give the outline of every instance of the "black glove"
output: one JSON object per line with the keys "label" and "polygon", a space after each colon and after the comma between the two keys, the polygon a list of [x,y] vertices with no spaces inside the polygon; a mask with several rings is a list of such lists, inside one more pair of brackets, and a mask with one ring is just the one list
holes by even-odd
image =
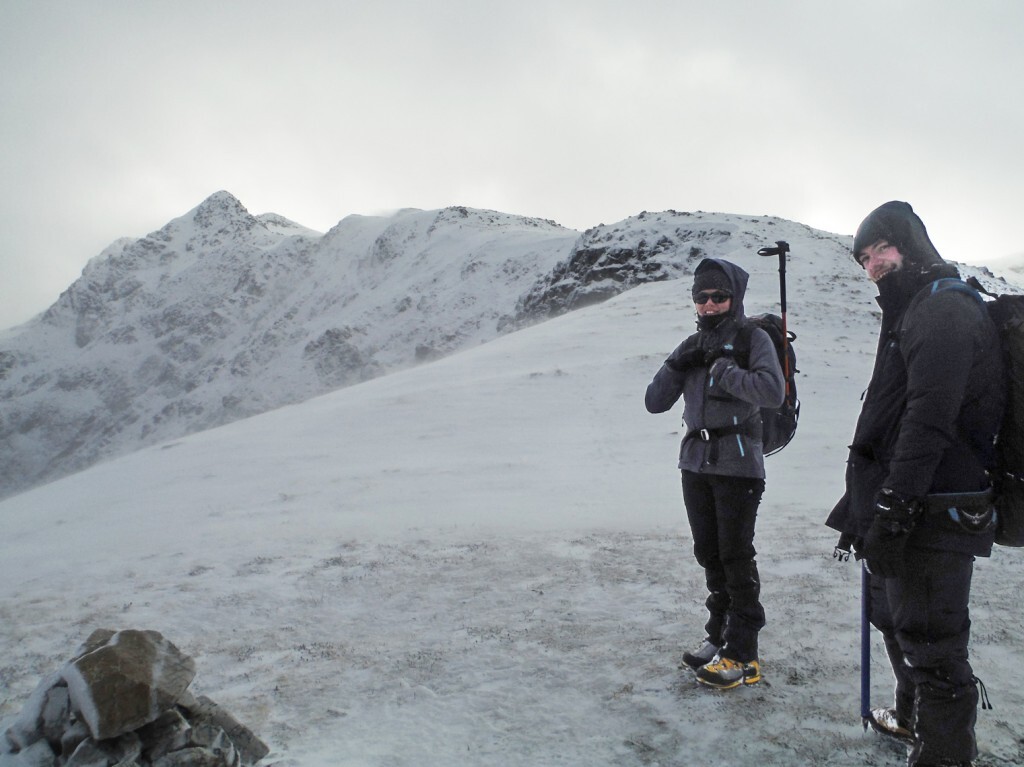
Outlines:
{"label": "black glove", "polygon": [[862,550],[863,557],[867,560],[867,568],[872,574],[887,578],[895,577],[902,568],[904,559],[904,551],[909,535],[922,509],[920,501],[907,498],[890,489],[884,488],[877,495],[875,503],[875,517],[864,538]]}
{"label": "black glove", "polygon": [[705,352],[704,363],[705,364],[710,367],[713,362],[722,357],[732,358],[735,352],[734,347],[730,344]]}
{"label": "black glove", "polygon": [[670,370],[681,373],[691,368],[704,365],[706,352],[702,349],[697,347],[673,353],[664,363]]}
{"label": "black glove", "polygon": [[733,367],[734,363],[732,357],[720,356],[713,363],[709,363],[709,371],[712,377],[717,380],[721,379],[726,370]]}

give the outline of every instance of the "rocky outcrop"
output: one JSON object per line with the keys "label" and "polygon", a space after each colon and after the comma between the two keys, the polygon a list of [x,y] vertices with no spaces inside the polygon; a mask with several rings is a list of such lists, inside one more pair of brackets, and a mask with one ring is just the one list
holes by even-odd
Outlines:
{"label": "rocky outcrop", "polygon": [[0,732],[0,767],[240,767],[257,764],[269,751],[263,742],[208,697],[195,698],[187,689],[195,674],[195,662],[157,632],[133,630],[116,631],[103,629],[93,632],[76,654],[60,669],[43,680],[17,717]]}
{"label": "rocky outcrop", "polygon": [[667,211],[662,213],[643,213],[612,226],[601,226],[587,230],[574,246],[570,256],[537,282],[517,303],[515,314],[504,322],[504,330],[518,328],[605,300],[640,284],[677,278],[692,272],[692,268],[702,257],[727,253],[736,226],[723,222],[721,215],[705,221],[701,214]]}
{"label": "rocky outcrop", "polygon": [[360,349],[357,340],[359,334],[350,327],[329,328],[318,338],[306,344],[303,353],[303,359],[311,363],[320,381],[327,387],[334,388],[348,385],[370,379],[379,374],[379,369],[372,359],[368,359]]}

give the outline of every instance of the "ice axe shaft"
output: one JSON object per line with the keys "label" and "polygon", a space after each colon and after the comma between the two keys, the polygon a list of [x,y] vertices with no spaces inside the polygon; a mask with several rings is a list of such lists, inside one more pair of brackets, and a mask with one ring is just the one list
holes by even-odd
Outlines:
{"label": "ice axe shaft", "polygon": [[870,575],[866,566],[866,560],[862,560],[862,567],[861,631],[861,714],[863,726],[867,729],[870,716],[870,696],[871,692],[870,679],[870,611],[871,600]]}

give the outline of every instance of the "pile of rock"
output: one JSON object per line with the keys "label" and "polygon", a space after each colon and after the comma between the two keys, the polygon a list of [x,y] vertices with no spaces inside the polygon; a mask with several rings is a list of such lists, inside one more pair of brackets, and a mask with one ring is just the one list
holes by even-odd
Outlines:
{"label": "pile of rock", "polygon": [[0,767],[243,767],[256,765],[269,751],[257,737],[207,697],[194,697],[187,689],[195,674],[195,662],[157,632],[133,630],[115,631],[103,629],[95,631],[69,662],[41,682],[17,718],[0,724]]}

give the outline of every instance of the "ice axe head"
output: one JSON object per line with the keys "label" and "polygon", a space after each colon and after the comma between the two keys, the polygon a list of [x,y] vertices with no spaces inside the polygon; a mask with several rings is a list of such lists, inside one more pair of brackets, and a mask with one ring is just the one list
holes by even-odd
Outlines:
{"label": "ice axe head", "polygon": [[765,247],[758,250],[758,255],[763,256],[783,256],[789,251],[790,247],[788,243],[784,241],[776,241],[776,247]]}

